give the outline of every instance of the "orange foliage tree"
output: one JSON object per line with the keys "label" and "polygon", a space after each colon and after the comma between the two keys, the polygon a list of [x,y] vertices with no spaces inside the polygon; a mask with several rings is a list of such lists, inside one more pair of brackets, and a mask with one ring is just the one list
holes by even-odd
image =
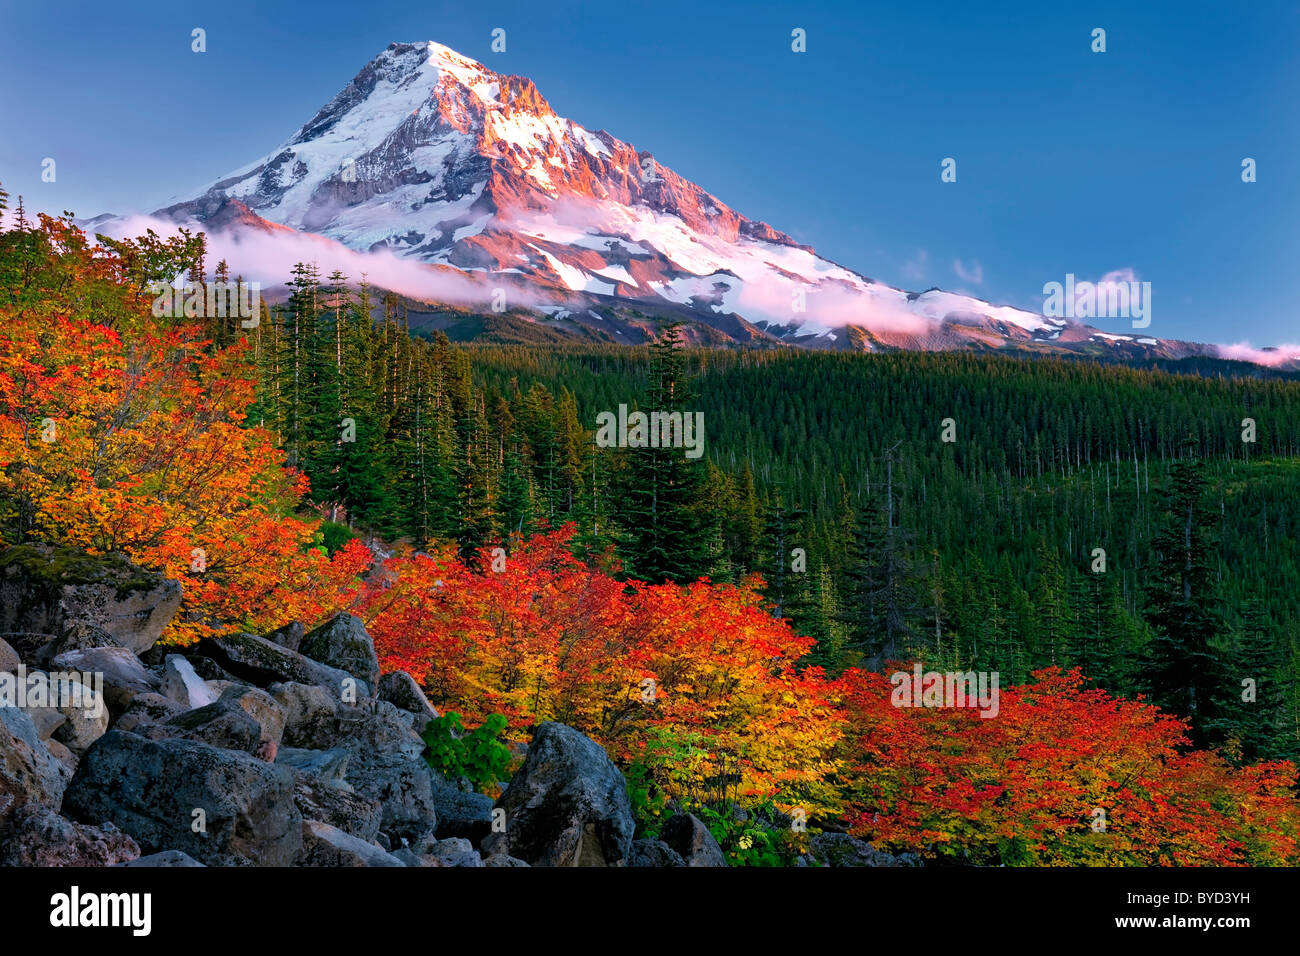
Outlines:
{"label": "orange foliage tree", "polygon": [[22,234],[8,233],[8,265],[28,259],[30,269],[6,268],[0,303],[0,528],[5,544],[44,540],[80,547],[92,553],[116,551],[182,582],[186,602],[168,637],[185,642],[224,626],[266,630],[294,617],[310,624],[337,610],[369,556],[355,541],[331,560],[317,545],[316,521],[293,514],[306,488],[302,478],[285,469],[273,436],[244,422],[254,385],[242,343],[224,350],[211,348],[198,323],[154,318],[139,282],[132,281],[122,249],[141,251],[128,243],[114,251],[91,246],[69,221],[42,216],[40,226]]}

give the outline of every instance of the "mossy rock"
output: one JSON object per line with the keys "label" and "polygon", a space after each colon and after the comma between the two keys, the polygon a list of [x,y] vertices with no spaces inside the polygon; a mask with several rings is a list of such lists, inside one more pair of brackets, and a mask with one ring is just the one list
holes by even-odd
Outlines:
{"label": "mossy rock", "polygon": [[137,566],[123,555],[115,553],[93,555],[72,547],[37,544],[13,545],[0,553],[0,579],[22,578],[34,584],[47,596],[54,596],[62,587],[92,584],[105,584],[114,587],[117,598],[122,599],[136,592],[157,587],[163,576]]}
{"label": "mossy rock", "polygon": [[80,549],[42,544],[22,544],[0,551],[0,630],[46,634],[61,640],[54,652],[96,646],[123,646],[139,654],[153,646],[179,609],[183,596],[179,582],[165,579],[161,574],[135,565],[122,554],[88,554]]}

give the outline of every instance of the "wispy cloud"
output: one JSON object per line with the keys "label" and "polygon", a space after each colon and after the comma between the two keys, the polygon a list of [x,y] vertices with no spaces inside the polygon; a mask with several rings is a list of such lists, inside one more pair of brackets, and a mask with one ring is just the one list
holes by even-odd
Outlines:
{"label": "wispy cloud", "polygon": [[978,261],[972,260],[968,266],[959,259],[954,259],[953,264],[954,273],[963,281],[975,285],[982,284],[984,276],[982,267]]}
{"label": "wispy cloud", "polygon": [[925,279],[928,273],[928,252],[921,248],[916,254],[904,262],[901,271],[902,278],[906,281],[919,282]]}
{"label": "wispy cloud", "polygon": [[1129,284],[1140,281],[1136,270],[1131,267],[1126,267],[1110,271],[1103,275],[1096,283],[1098,289],[1105,289],[1112,285],[1119,283]]}

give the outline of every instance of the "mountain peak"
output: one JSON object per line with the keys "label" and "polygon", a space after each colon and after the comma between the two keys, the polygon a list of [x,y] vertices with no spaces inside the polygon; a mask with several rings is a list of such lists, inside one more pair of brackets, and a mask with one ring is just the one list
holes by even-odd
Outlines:
{"label": "mountain peak", "polygon": [[535,265],[549,281],[563,278],[535,241],[504,256],[485,252],[486,239],[471,242],[476,236],[499,234],[511,221],[553,213],[560,200],[620,209],[640,209],[680,220],[685,229],[733,242],[743,236],[794,248],[794,241],[765,224],[746,219],[703,190],[658,163],[650,153],[558,116],[530,78],[498,73],[438,42],[391,43],[274,153],[215,182],[204,195],[163,210],[170,215],[199,217],[232,198],[270,221],[323,234],[358,249],[384,248],[430,262],[474,269],[531,271]]}
{"label": "mountain peak", "polygon": [[695,318],[727,333],[823,348],[1145,348],[1156,340],[1096,335],[1086,326],[936,290],[918,295],[891,288],[829,260],[761,221],[751,220],[663,164],[652,153],[557,115],[530,78],[499,73],[438,42],[392,43],[371,61],[303,127],[269,155],[213,183],[199,196],[160,211],[168,216],[235,230],[256,221],[325,236],[356,251],[387,251],[420,264],[460,271],[479,288],[527,287],[524,299],[607,321],[586,306],[613,303]]}

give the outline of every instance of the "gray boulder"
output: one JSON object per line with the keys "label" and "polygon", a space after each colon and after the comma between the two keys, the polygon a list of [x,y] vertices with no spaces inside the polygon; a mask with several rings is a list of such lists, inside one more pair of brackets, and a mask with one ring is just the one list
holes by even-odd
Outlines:
{"label": "gray boulder", "polygon": [[423,733],[429,721],[436,719],[440,716],[437,710],[431,705],[422,689],[412,676],[403,671],[396,671],[380,677],[378,687],[378,696],[404,711],[410,713],[417,718],[414,727],[417,733]]}
{"label": "gray boulder", "polygon": [[468,840],[461,838],[453,838],[444,840],[440,840],[434,845],[430,854],[434,865],[444,867],[484,867],[484,861]]}
{"label": "gray boulder", "polygon": [[61,636],[71,621],[91,625],[111,636],[112,640],[138,654],[154,645],[179,608],[182,596],[179,583],[137,566],[119,554],[91,556],[75,549],[42,545],[17,545],[6,550],[0,558],[0,631],[22,631]]}
{"label": "gray boulder", "polygon": [[346,748],[334,748],[330,750],[305,749],[284,747],[279,749],[275,762],[314,779],[324,784],[338,784],[344,781],[350,753]]}
{"label": "gray boulder", "polygon": [[217,696],[208,686],[205,680],[199,676],[187,658],[178,654],[170,654],[164,659],[160,693],[176,702],[186,709],[193,709],[215,703]]}
{"label": "gray boulder", "polygon": [[56,656],[51,663],[51,670],[56,671],[102,674],[104,696],[111,714],[123,713],[137,694],[158,692],[160,682],[157,677],[144,666],[134,652],[124,647],[98,647],[64,652]]}
{"label": "gray boulder", "polygon": [[381,830],[394,839],[394,844],[432,832],[437,820],[430,769],[422,756],[425,745],[413,727],[415,717],[387,702],[365,697],[354,706],[342,703],[321,688],[290,682],[272,685],[269,690],[285,714],[284,747],[324,751],[340,749],[348,754],[344,780],[360,794],[383,805]]}
{"label": "gray boulder", "polygon": [[278,682],[292,682],[327,687],[340,701],[350,689],[359,697],[368,693],[367,689],[351,686],[355,680],[349,673],[316,661],[264,638],[248,634],[231,634],[201,640],[196,647],[200,653],[214,660],[222,669],[235,677],[261,687],[267,687]]}
{"label": "gray boulder", "polygon": [[173,700],[156,693],[149,692],[136,695],[127,708],[112,725],[113,729],[134,733],[152,739],[159,739],[173,735],[164,726],[169,719],[185,712],[182,706]]}
{"label": "gray boulder", "polygon": [[72,774],[69,768],[53,756],[40,739],[35,726],[27,713],[16,707],[0,706],[0,825],[15,811],[28,804],[55,809],[59,807]]}
{"label": "gray boulder", "polygon": [[706,826],[695,815],[679,813],[671,818],[662,829],[660,838],[680,856],[688,867],[728,867],[724,853]]}
{"label": "gray boulder", "polygon": [[681,855],[660,839],[638,839],[633,841],[627,863],[628,867],[647,868],[682,867],[687,865]]}
{"label": "gray boulder", "polygon": [[214,659],[196,651],[202,642],[193,649],[194,653],[187,654],[186,658],[198,676],[211,686],[213,682],[223,681],[230,683],[246,683],[246,681],[240,680],[220,666]]}
{"label": "gray boulder", "polygon": [[299,651],[304,634],[304,628],[301,622],[295,621],[265,635],[267,639],[292,651]]}
{"label": "gray boulder", "polygon": [[143,856],[126,863],[117,864],[117,866],[128,867],[181,867],[186,868],[203,867],[204,865],[180,850],[169,850]]}
{"label": "gray boulder", "polygon": [[268,761],[275,761],[285,726],[285,714],[276,700],[267,691],[245,685],[238,685],[224,689],[219,700],[223,704],[239,708],[257,723],[259,730],[257,744],[253,752],[255,756]]}
{"label": "gray boulder", "polygon": [[494,804],[492,797],[475,792],[466,792],[447,785],[436,775],[433,779],[433,802],[437,817],[437,836],[441,839],[460,837],[467,839],[476,845],[491,833]]}
{"label": "gray boulder", "polygon": [[33,703],[38,700],[48,701],[48,682],[44,673],[39,671],[16,675],[27,688],[27,697],[22,709],[31,720],[41,741],[48,741],[67,719],[56,707]]}
{"label": "gray boulder", "polygon": [[286,866],[293,863],[302,850],[302,818],[293,800],[294,780],[291,772],[256,759],[246,753],[220,749],[204,743],[175,739],[153,740],[112,729],[84,755],[64,796],[63,813],[87,824],[109,819],[133,837],[147,854],[175,848],[210,866]]}
{"label": "gray boulder", "polygon": [[49,645],[48,649],[43,649],[38,658],[50,659],[63,652],[103,647],[118,647],[123,645],[120,641],[102,627],[92,622],[81,620],[70,620],[64,624],[60,635]]}
{"label": "gray boulder", "polygon": [[302,823],[303,853],[301,865],[320,867],[405,867],[405,862],[375,845],[320,821],[307,820]]}
{"label": "gray boulder", "polygon": [[47,666],[59,639],[55,634],[11,631],[0,633],[0,639],[11,648],[17,658],[17,662],[5,667],[0,667],[0,672],[16,672],[18,662],[37,667]]}
{"label": "gray boulder", "polygon": [[17,673],[19,666],[23,663],[16,649],[3,639],[0,639],[0,673]]}
{"label": "gray boulder", "polygon": [[141,854],[135,841],[110,823],[94,826],[76,823],[63,818],[47,807],[29,804],[14,812],[0,842],[0,866],[83,867],[105,867],[134,860]]}
{"label": "gray boulder", "polygon": [[382,817],[381,804],[356,792],[346,785],[329,784],[301,773],[295,773],[294,801],[304,819],[318,820],[369,843],[381,842],[380,826]]}
{"label": "gray boulder", "polygon": [[[811,836],[808,842],[808,856],[820,866],[833,867],[900,867],[917,865],[919,858],[910,854],[896,856],[877,850],[867,843],[844,833],[825,832]],[[807,861],[800,859],[799,864],[808,865]]]}
{"label": "gray boulder", "polygon": [[551,721],[538,726],[524,764],[495,805],[505,810],[505,832],[490,834],[482,843],[487,855],[506,853],[536,866],[623,866],[627,860],[635,827],[623,776],[598,744],[572,728]]}
{"label": "gray boulder", "polygon": [[343,613],[303,636],[298,649],[300,653],[317,662],[350,674],[365,685],[367,694],[373,694],[379,682],[379,664],[373,642],[359,617],[349,613]]}
{"label": "gray boulder", "polygon": [[332,742],[333,746],[348,750],[350,755],[345,780],[359,793],[382,805],[381,829],[396,841],[416,838],[434,831],[437,820],[430,769],[422,756],[425,746],[412,727],[412,716],[399,711],[387,702],[369,699],[354,707],[343,706],[340,710],[337,735]]}
{"label": "gray boulder", "polygon": [[44,743],[50,754],[67,767],[69,772],[69,780],[79,761],[78,755],[73,754],[64,744],[52,738]]}
{"label": "gray boulder", "polygon": [[285,720],[281,741],[283,747],[319,750],[330,750],[338,734],[338,715],[341,705],[339,698],[323,687],[295,682],[271,684],[267,691],[279,705]]}
{"label": "gray boulder", "polygon": [[67,678],[67,684],[77,683],[70,694],[61,690],[58,710],[65,720],[54,733],[55,739],[63,744],[75,755],[81,755],[109,729],[109,713],[106,705],[98,700],[92,688]]}
{"label": "gray boulder", "polygon": [[150,740],[162,737],[205,743],[218,748],[252,754],[258,747],[260,728],[255,720],[239,707],[223,698],[215,703],[184,712],[168,719],[158,728],[159,734],[149,734]]}
{"label": "gray boulder", "polygon": [[53,737],[66,744],[79,754],[107,729],[108,712],[99,695],[83,681],[92,679],[78,672],[48,672],[21,667],[12,677],[16,684],[21,683],[25,689],[23,709],[31,719],[41,740],[47,742]]}

